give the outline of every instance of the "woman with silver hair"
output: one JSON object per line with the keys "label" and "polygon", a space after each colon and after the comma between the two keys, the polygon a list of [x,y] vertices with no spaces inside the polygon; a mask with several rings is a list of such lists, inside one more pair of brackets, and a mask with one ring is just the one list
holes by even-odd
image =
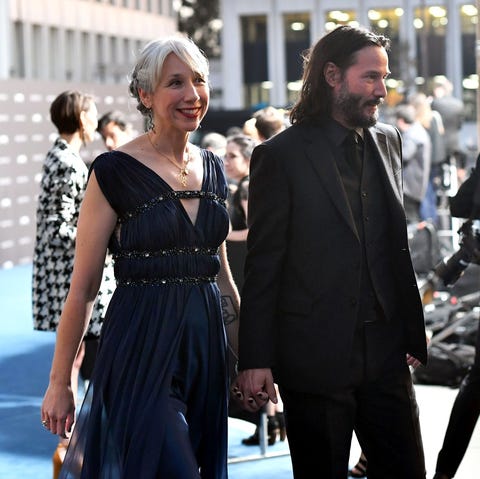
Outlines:
{"label": "woman with silver hair", "polygon": [[236,351],[236,330],[239,299],[227,261],[225,243],[230,221],[226,208],[227,186],[222,159],[189,143],[189,134],[198,128],[209,104],[208,61],[194,43],[182,36],[152,41],[144,48],[132,73],[130,91],[138,103],[138,109],[148,120],[149,130],[116,150],[102,154],[94,161],[79,222],[76,256],[71,288],[62,313],[49,384],[41,409],[42,423],[54,434],[69,435],[75,419],[75,406],[69,383],[69,374],[99,282],[102,261],[108,248],[114,255],[117,286],[106,315],[95,368],[73,434],[61,474],[62,478],[223,479],[227,477],[227,407],[228,389],[226,328],[232,349]]}

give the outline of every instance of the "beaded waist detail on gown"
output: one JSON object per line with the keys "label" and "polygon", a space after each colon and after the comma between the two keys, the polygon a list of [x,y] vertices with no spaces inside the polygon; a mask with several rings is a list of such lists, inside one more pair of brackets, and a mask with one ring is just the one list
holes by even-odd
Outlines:
{"label": "beaded waist detail on gown", "polygon": [[220,265],[218,253],[218,248],[196,247],[175,247],[156,251],[122,251],[114,254],[115,266],[115,274],[118,286],[140,286],[170,284],[197,284],[216,281]]}

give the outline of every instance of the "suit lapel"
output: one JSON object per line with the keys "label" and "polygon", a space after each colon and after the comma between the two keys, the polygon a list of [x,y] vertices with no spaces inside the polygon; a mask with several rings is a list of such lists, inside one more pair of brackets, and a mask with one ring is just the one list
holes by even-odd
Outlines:
{"label": "suit lapel", "polygon": [[403,209],[402,186],[401,157],[399,151],[393,147],[393,142],[390,148],[389,146],[386,135],[375,127],[371,127],[368,131],[371,135],[373,140],[372,144],[377,148],[378,155],[381,161],[380,164],[390,184],[391,188],[396,200]]}
{"label": "suit lapel", "polygon": [[318,176],[322,185],[332,199],[333,204],[358,238],[358,234],[348,201],[330,144],[321,130],[314,127],[309,127],[305,133],[306,155]]}
{"label": "suit lapel", "polygon": [[[322,185],[331,197],[336,208],[358,238],[358,234],[341,178],[336,164],[331,145],[320,128],[308,127],[304,132],[307,158],[316,172]],[[387,141],[386,134],[376,127],[366,130],[371,136],[373,145],[380,160],[380,165],[383,172],[390,185],[387,189],[387,194],[392,195],[395,203],[403,211],[401,157],[400,151],[395,147],[395,143]]]}

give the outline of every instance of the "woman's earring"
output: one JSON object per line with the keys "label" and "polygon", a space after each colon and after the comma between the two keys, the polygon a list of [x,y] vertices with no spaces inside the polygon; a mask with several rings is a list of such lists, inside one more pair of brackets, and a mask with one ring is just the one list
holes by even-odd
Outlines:
{"label": "woman's earring", "polygon": [[154,131],[155,133],[155,126],[153,118],[153,113],[151,108],[148,108],[147,119],[147,129],[150,130],[150,129]]}

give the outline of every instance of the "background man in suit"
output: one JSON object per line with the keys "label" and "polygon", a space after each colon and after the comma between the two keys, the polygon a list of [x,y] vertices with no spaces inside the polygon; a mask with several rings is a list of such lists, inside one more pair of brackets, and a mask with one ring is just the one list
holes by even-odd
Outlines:
{"label": "background man in suit", "polygon": [[397,129],[377,122],[378,108],[386,95],[385,80],[389,73],[387,51],[389,40],[363,29],[341,26],[321,38],[305,58],[301,96],[291,112],[292,126],[255,148],[251,163],[248,251],[240,318],[239,374],[232,386],[233,394],[247,410],[255,411],[269,400],[276,401],[274,382],[278,383],[284,403],[294,477],[300,479],[316,476],[335,479],[347,476],[350,447],[353,429],[369,462],[368,479],[420,479],[426,476],[417,405],[408,366],[426,362],[426,343],[422,308],[408,247],[405,215],[402,204],[401,139]]}

